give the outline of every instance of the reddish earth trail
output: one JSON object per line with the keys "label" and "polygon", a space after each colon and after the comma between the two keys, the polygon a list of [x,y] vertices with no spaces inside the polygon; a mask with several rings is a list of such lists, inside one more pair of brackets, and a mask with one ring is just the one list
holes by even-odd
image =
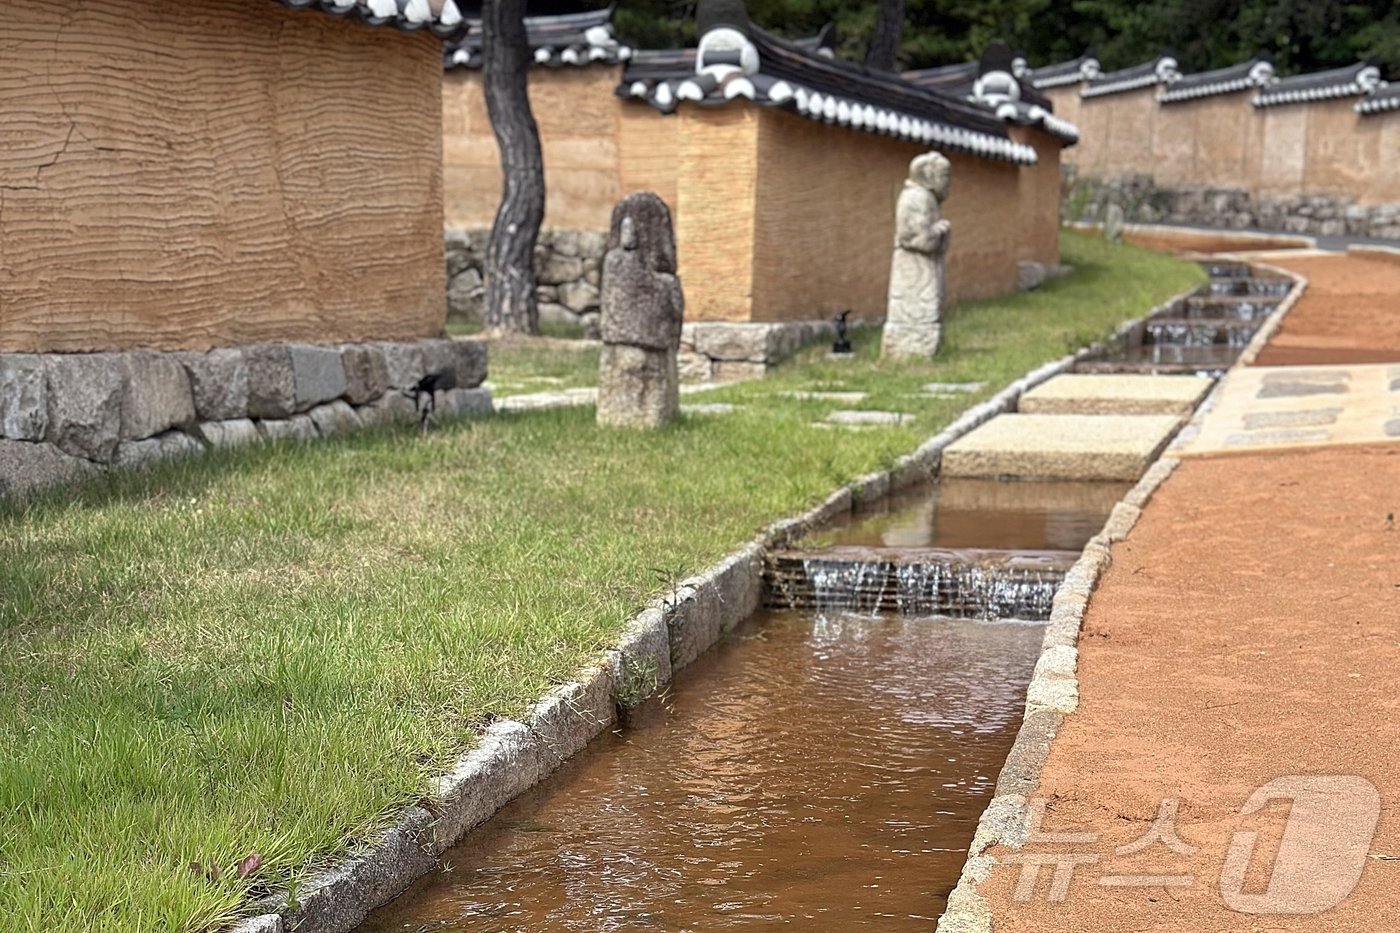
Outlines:
{"label": "reddish earth trail", "polygon": [[1284,319],[1282,327],[1254,362],[1255,366],[1270,366],[1400,362],[1400,254],[1383,258],[1383,253],[1362,257],[1340,254],[1326,257],[1301,257],[1269,261],[1308,277],[1310,285],[1300,301]]}
{"label": "reddish earth trail", "polygon": [[[1033,799],[1046,802],[1040,832],[1091,834],[1077,841],[1032,841],[1019,851],[994,847],[997,865],[978,891],[990,902],[995,933],[1173,931],[1400,930],[1400,548],[1400,443],[1186,459],[1158,491],[1129,537],[1113,548],[1113,562],[1090,601],[1079,643],[1080,705],[1055,740]],[[1313,286],[1259,363],[1357,363],[1365,352],[1400,361],[1400,265],[1376,260],[1300,258],[1279,263],[1309,275]],[[1247,815],[1240,811],[1255,790],[1289,775],[1340,776],[1339,813],[1322,816],[1285,795]],[[1051,858],[1034,889],[1021,889],[1026,856],[1078,855],[1063,899],[1051,897]],[[1353,889],[1339,858],[1315,860],[1330,832],[1349,840],[1361,873]],[[1175,843],[1145,840],[1165,801],[1176,801]],[[1232,844],[1244,855],[1239,879],[1221,878]],[[1379,791],[1380,813],[1372,834],[1366,800],[1367,782]],[[1305,892],[1331,884],[1336,890],[1309,906]],[[1298,835],[1284,834],[1292,814]]]}

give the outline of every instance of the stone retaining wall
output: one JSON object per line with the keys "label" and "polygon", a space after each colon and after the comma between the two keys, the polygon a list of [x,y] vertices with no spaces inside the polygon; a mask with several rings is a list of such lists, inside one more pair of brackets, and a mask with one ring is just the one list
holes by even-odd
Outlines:
{"label": "stone retaining wall", "polygon": [[[607,240],[607,230],[541,230],[535,253],[540,321],[545,324],[581,325],[586,336],[597,337],[600,310],[599,295],[602,262]],[[481,321],[483,316],[484,292],[483,275],[489,228],[447,229],[445,233],[448,311],[450,319]]]}
{"label": "stone retaining wall", "polygon": [[304,344],[261,344],[199,352],[139,350],[74,354],[0,354],[0,498],[15,497],[112,467],[127,467],[261,439],[311,439],[389,420],[416,418],[415,402],[404,392],[429,372],[451,370],[458,388],[437,394],[437,410],[446,417],[491,409],[490,391],[480,387],[487,372],[487,348],[483,342],[429,339],[409,342],[382,342],[323,346]]}
{"label": "stone retaining wall", "polygon": [[1108,203],[1121,204],[1127,222],[1190,225],[1229,229],[1258,229],[1319,236],[1350,236],[1400,240],[1400,204],[1361,206],[1349,198],[1317,195],[1252,198],[1245,189],[1204,187],[1158,188],[1151,175],[1136,174],[1104,179],[1077,179],[1073,166],[1065,167],[1062,217],[1067,221],[1102,222]]}

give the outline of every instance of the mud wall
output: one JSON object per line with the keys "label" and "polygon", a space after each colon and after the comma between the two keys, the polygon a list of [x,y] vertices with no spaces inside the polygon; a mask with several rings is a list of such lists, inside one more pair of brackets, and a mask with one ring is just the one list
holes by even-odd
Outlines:
{"label": "mud wall", "polygon": [[0,71],[0,286],[0,351],[94,351],[144,347],[173,350],[273,341],[344,341],[427,336],[441,331],[444,317],[440,109],[441,45],[435,38],[247,0],[39,0],[6,6]]}

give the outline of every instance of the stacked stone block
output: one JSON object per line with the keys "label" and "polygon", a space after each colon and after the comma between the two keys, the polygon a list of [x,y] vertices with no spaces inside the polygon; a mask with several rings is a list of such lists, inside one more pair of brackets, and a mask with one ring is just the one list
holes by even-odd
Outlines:
{"label": "stacked stone block", "polygon": [[133,466],[194,453],[209,447],[233,446],[262,439],[309,439],[348,432],[360,426],[416,417],[414,401],[405,393],[427,373],[450,368],[458,388],[438,394],[437,411],[447,417],[491,410],[491,398],[486,388],[487,348],[481,341],[427,340],[340,345],[266,344],[192,352],[133,351],[73,354],[0,354],[0,497],[15,497],[113,466]]}
{"label": "stacked stone block", "polygon": [[[587,336],[597,337],[600,305],[601,265],[607,246],[607,230],[542,230],[536,247],[535,260],[538,283],[537,294],[541,323],[579,325]],[[484,290],[483,272],[489,233],[487,229],[448,229],[445,233],[449,317],[460,320],[479,321],[483,318]]]}
{"label": "stacked stone block", "polygon": [[1400,204],[1363,206],[1344,196],[1302,195],[1252,199],[1243,188],[1184,187],[1158,188],[1151,175],[1136,174],[1107,179],[1078,179],[1071,166],[1065,175],[1063,214],[1065,221],[1103,222],[1110,204],[1121,204],[1126,222],[1194,226],[1233,230],[1254,229],[1314,236],[1345,236],[1400,240]]}

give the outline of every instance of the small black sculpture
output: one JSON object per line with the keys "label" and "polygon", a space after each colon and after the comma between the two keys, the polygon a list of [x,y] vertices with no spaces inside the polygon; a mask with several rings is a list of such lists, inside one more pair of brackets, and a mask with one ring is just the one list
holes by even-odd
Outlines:
{"label": "small black sculpture", "polygon": [[836,336],[831,353],[844,355],[853,353],[853,348],[847,334],[848,326],[848,316],[853,312],[847,309],[835,317]]}
{"label": "small black sculpture", "polygon": [[435,413],[436,401],[436,392],[449,390],[456,387],[456,373],[449,368],[428,373],[405,393],[414,399],[415,408],[420,414],[420,427],[426,431],[431,415]]}

